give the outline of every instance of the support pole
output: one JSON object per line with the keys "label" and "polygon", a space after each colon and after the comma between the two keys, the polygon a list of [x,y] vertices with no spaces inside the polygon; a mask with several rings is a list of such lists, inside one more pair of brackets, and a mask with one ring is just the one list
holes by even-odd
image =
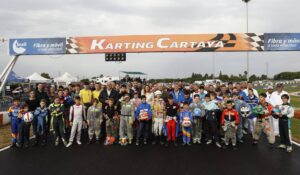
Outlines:
{"label": "support pole", "polygon": [[18,55],[14,57],[9,63],[6,67],[4,71],[1,74],[0,80],[1,80],[0,92],[2,91],[4,86],[6,83],[8,77],[12,70],[13,70],[14,66],[16,63],[19,56]]}
{"label": "support pole", "polygon": [[[249,82],[250,72],[250,64],[249,57],[249,53],[247,50],[247,76],[246,77],[248,82]],[[247,34],[248,32],[248,2],[250,1],[246,2],[246,22]]]}
{"label": "support pole", "polygon": [[13,63],[15,60],[15,58],[16,60],[18,56],[16,56],[11,60],[10,61],[6,66],[0,76],[0,80],[2,82],[1,80],[3,80],[5,75],[9,69],[9,68]]}

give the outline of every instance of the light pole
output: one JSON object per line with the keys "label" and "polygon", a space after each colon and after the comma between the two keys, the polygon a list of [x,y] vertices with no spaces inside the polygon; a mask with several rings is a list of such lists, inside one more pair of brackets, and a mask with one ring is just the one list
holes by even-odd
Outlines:
{"label": "light pole", "polygon": [[[246,5],[246,30],[248,34],[248,3],[252,0],[242,0]],[[250,76],[249,71],[249,52],[246,52],[247,56],[246,55],[247,59],[247,81],[249,81],[249,74]]]}
{"label": "light pole", "polygon": [[212,66],[213,72],[213,79],[215,79],[215,55],[216,57],[215,52],[211,52],[213,53],[213,68]]}

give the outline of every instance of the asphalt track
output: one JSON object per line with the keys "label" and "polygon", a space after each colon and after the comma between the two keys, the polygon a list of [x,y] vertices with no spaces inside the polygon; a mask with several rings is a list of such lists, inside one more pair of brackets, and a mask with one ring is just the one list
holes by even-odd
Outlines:
{"label": "asphalt track", "polygon": [[68,175],[87,175],[91,174],[104,175],[120,175],[124,174],[151,175],[192,175],[196,174],[211,175],[215,174],[230,175],[236,174],[245,175],[300,175],[300,147],[293,145],[293,153],[287,153],[283,150],[269,148],[264,138],[257,146],[253,146],[249,139],[242,145],[238,145],[238,150],[234,150],[230,149],[226,150],[220,149],[213,145],[193,145],[189,147],[184,147],[180,146],[176,148],[172,145],[168,148],[158,145],[143,145],[138,147],[134,145],[123,147],[118,145],[106,146],[94,144],[90,145],[84,144],[80,146],[75,144],[70,148],[66,148],[61,145],[55,148],[53,144],[44,147],[34,147],[26,149],[11,148],[0,152],[0,171],[2,175],[61,175],[59,174]]}

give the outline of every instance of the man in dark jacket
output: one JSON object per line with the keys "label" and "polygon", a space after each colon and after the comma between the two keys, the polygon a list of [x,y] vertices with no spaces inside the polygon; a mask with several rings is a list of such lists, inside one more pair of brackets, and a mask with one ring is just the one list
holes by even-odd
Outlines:
{"label": "man in dark jacket", "polygon": [[100,93],[99,100],[102,104],[102,109],[104,110],[105,108],[108,104],[108,99],[110,98],[114,99],[114,103],[115,105],[118,100],[119,100],[119,96],[117,91],[112,88],[112,86],[111,82],[108,82],[107,85],[107,87]]}
{"label": "man in dark jacket", "polygon": [[37,101],[39,102],[43,99],[47,100],[46,101],[46,105],[49,106],[50,104],[49,98],[47,92],[44,91],[44,89],[43,84],[39,83],[37,87],[37,90],[35,92],[35,96]]}

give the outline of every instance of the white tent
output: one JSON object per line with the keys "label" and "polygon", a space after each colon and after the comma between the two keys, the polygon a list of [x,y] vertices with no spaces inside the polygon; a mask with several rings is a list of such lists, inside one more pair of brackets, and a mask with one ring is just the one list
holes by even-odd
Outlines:
{"label": "white tent", "polygon": [[26,78],[30,80],[28,81],[35,83],[36,82],[47,83],[51,81],[52,80],[47,79],[43,77],[39,74],[35,72],[36,73],[34,73]]}
{"label": "white tent", "polygon": [[65,83],[77,82],[78,80],[78,79],[67,72],[65,73],[61,76],[60,77],[56,77],[54,80],[54,82],[67,82]]}

